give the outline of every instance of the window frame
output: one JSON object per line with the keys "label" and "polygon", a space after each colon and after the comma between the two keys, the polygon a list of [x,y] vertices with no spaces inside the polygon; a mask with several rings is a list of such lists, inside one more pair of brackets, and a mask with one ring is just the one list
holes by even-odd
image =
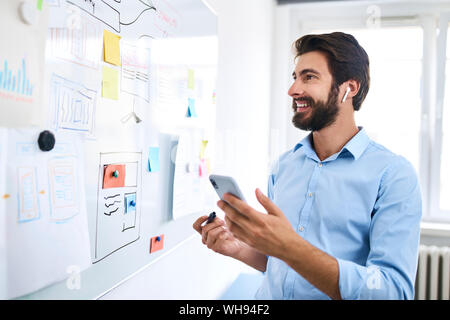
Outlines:
{"label": "window frame", "polygon": [[[429,181],[430,191],[429,195],[430,199],[429,213],[427,221],[434,222],[450,222],[450,210],[444,210],[440,208],[440,194],[441,166],[443,134],[442,126],[443,122],[443,112],[445,96],[445,83],[446,79],[445,75],[447,55],[446,49],[447,45],[448,31],[450,20],[450,12],[440,13],[436,31],[437,35],[436,44],[436,69],[435,77],[436,81],[435,94],[435,101],[432,125],[430,156],[430,176]],[[431,154],[436,154],[440,156],[432,157]]]}

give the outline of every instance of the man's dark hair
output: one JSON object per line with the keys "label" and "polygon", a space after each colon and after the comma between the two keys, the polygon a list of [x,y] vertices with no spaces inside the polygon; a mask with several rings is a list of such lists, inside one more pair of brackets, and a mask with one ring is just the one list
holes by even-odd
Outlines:
{"label": "man's dark hair", "polygon": [[369,64],[369,59],[367,54],[352,35],[340,32],[316,35],[314,34],[304,36],[295,41],[296,58],[301,55],[313,51],[321,51],[327,56],[328,66],[333,77],[334,84],[338,86],[344,82],[351,79],[358,81],[360,84],[359,92],[353,98],[353,107],[355,111],[359,110],[368,92],[370,83]]}

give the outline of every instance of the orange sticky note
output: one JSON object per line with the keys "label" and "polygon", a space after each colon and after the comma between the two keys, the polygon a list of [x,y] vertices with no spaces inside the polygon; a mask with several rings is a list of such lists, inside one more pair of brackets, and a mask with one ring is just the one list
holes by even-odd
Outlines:
{"label": "orange sticky note", "polygon": [[121,64],[120,61],[120,41],[121,37],[117,35],[106,30],[104,30],[104,58],[105,62],[107,62],[111,64],[119,66]]}
{"label": "orange sticky note", "polygon": [[120,165],[109,165],[105,166],[104,170],[103,185],[103,189],[112,188],[124,187],[125,185],[125,178],[126,172],[124,163]]}
{"label": "orange sticky note", "polygon": [[162,235],[156,236],[151,238],[150,249],[150,253],[154,253],[155,252],[163,249],[164,237],[163,233]]}

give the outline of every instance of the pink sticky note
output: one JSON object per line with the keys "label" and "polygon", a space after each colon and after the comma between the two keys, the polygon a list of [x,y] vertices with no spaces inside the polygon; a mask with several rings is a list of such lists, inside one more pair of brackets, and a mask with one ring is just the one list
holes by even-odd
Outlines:
{"label": "pink sticky note", "polygon": [[207,160],[203,159],[200,161],[199,170],[199,176],[201,177],[205,175],[208,175],[208,171],[206,161]]}

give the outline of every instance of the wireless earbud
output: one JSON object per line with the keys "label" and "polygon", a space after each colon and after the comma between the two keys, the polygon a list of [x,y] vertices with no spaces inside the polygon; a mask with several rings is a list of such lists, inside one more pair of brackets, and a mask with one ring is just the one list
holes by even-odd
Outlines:
{"label": "wireless earbud", "polygon": [[350,87],[347,87],[346,92],[342,100],[342,103],[344,103],[346,99],[348,94],[350,91]]}

